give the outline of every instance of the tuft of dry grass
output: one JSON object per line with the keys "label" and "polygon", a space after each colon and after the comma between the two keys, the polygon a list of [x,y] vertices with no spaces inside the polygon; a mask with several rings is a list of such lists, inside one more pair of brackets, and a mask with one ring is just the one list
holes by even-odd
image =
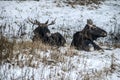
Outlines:
{"label": "tuft of dry grass", "polygon": [[114,43],[113,46],[115,48],[120,48],[120,43]]}
{"label": "tuft of dry grass", "polygon": [[64,54],[67,56],[74,57],[72,56],[77,55],[77,52],[76,52],[74,47],[69,47],[71,48],[68,48],[67,52]]}
{"label": "tuft of dry grass", "polygon": [[51,54],[51,59],[57,62],[65,62],[65,58],[64,54],[63,54],[58,51],[53,51]]}
{"label": "tuft of dry grass", "polygon": [[13,49],[14,43],[13,42],[9,42],[9,41],[6,37],[2,36],[0,36],[0,63],[3,61],[1,60],[5,60],[9,58],[10,60],[12,57],[13,53]]}

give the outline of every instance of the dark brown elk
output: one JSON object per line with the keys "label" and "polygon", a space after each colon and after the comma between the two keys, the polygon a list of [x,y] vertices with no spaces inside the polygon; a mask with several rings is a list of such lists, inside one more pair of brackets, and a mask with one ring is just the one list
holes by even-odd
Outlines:
{"label": "dark brown elk", "polygon": [[58,32],[54,33],[51,33],[49,29],[48,30],[48,26],[55,24],[55,20],[54,20],[49,24],[48,25],[49,20],[48,19],[45,23],[41,23],[37,20],[32,21],[32,20],[29,19],[30,22],[34,25],[38,25],[38,27],[33,31],[35,35],[33,37],[33,41],[40,40],[44,43],[55,46],[64,46],[64,45],[66,42],[65,38],[59,33]]}
{"label": "dark brown elk", "polygon": [[87,24],[83,30],[81,31],[76,32],[73,36],[73,40],[72,41],[71,46],[77,48],[75,49],[82,50],[89,51],[90,47],[89,44],[92,44],[94,48],[94,50],[102,50],[102,48],[95,43],[94,40],[95,40],[100,37],[106,37],[107,36],[107,32],[104,30],[100,28],[93,24],[92,20],[90,19],[88,19],[87,22]]}

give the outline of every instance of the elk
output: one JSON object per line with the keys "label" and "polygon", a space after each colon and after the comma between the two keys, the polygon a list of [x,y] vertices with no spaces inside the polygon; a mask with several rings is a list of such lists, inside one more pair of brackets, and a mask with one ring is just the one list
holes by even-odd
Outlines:
{"label": "elk", "polygon": [[29,19],[30,22],[34,25],[38,25],[38,27],[33,31],[35,35],[34,35],[32,40],[34,41],[32,42],[39,40],[40,40],[44,43],[55,46],[64,46],[64,45],[66,42],[65,38],[58,32],[55,33],[51,33],[49,29],[48,30],[48,26],[56,24],[55,23],[55,21],[56,19],[52,21],[50,21],[52,22],[48,24],[49,20],[48,19],[45,23],[41,23],[37,20],[32,21],[32,20]]}
{"label": "elk", "polygon": [[87,19],[87,23],[85,27],[82,31],[79,31],[74,34],[73,35],[73,39],[71,43],[71,47],[75,47],[76,49],[81,50],[89,51],[90,47],[89,44],[93,45],[95,51],[96,50],[102,50],[102,48],[93,41],[100,37],[106,37],[107,36],[107,32],[104,30],[100,28],[93,24],[93,21],[91,19]]}

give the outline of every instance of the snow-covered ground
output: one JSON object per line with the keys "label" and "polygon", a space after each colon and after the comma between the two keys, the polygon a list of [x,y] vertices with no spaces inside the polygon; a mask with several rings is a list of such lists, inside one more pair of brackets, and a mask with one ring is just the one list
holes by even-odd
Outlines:
{"label": "snow-covered ground", "polygon": [[[74,50],[76,49],[70,49],[68,45],[68,47],[63,47],[59,48],[56,50],[52,50],[42,51],[38,49],[34,49],[34,54],[30,54],[29,49],[27,54],[24,53],[27,51],[22,50],[14,52],[15,54],[19,53],[17,60],[16,61],[16,57],[11,63],[5,63],[0,66],[0,79],[3,80],[56,80],[107,80],[119,80],[120,78],[120,61],[119,57],[120,53],[120,49],[118,48],[111,50],[105,50],[104,52],[96,51],[89,52]],[[18,30],[22,27],[21,31],[27,33],[24,38],[25,39],[30,41],[33,34],[32,32],[36,27],[37,26],[32,27],[32,24],[28,22],[28,18],[32,18],[34,20],[36,19],[40,21],[40,22],[44,22],[48,20],[48,18],[50,22],[56,18],[56,22],[55,25],[48,26],[52,33],[56,32],[59,32],[66,37],[67,43],[69,45],[72,39],[72,35],[77,31],[82,30],[86,23],[87,18],[88,19],[92,19],[94,23],[95,24],[100,27],[107,31],[108,33],[112,30],[113,31],[119,27],[120,27],[120,1],[105,1],[104,3],[100,4],[98,8],[96,9],[95,5],[87,6],[74,5],[74,8],[69,5],[66,4],[58,1],[56,3],[52,0],[40,0],[39,2],[33,1],[25,1],[27,2],[17,1],[12,2],[10,1],[0,1],[0,25],[4,25],[6,23],[7,27],[5,28],[4,35],[10,37],[14,37],[12,36],[19,37],[20,33],[22,32]],[[101,38],[101,42],[102,40],[103,42],[107,39],[105,38]]]}
{"label": "snow-covered ground", "polygon": [[0,76],[1,80],[40,80],[119,80],[120,78],[120,60],[119,55],[120,49],[115,49],[110,51],[108,50],[103,51],[105,52],[93,51],[91,52],[79,51],[72,49],[73,50],[68,50],[68,48],[59,48],[58,51],[60,52],[48,51],[50,50],[46,51],[35,50],[35,53],[33,54],[28,53],[28,54],[23,53],[18,56],[18,58],[13,58],[13,61],[10,63],[4,63],[4,64],[0,66]]}
{"label": "snow-covered ground", "polygon": [[[56,17],[56,24],[54,25],[49,26],[49,27],[51,30],[51,32],[56,32],[56,31],[60,32],[64,35],[71,37],[72,37],[73,33],[80,30],[85,26],[87,18],[88,19],[90,18],[95,22],[93,23],[100,27],[104,29],[108,32],[109,32],[112,30],[114,31],[115,24],[117,23],[117,27],[120,26],[120,9],[119,7],[120,1],[108,1],[104,3],[102,4],[104,5],[99,5],[100,8],[96,9],[95,8],[93,5],[92,7],[86,6],[81,6],[77,5],[73,6],[76,8],[72,8],[69,4],[69,6],[66,6],[66,4],[60,3],[53,3],[53,1],[52,0],[46,1],[42,0],[44,1],[34,2],[35,1],[26,2],[20,2],[22,1],[14,2],[2,2],[1,0],[0,7],[0,23],[4,25],[6,22],[8,26],[8,27],[11,27],[6,29],[6,35],[10,36],[12,33],[14,36],[18,36],[17,34],[19,30],[19,29],[22,25],[23,31],[24,33],[25,31],[28,35],[32,35],[31,34],[33,30],[36,26],[32,28],[32,24],[28,23],[28,18],[32,18],[34,20],[36,19],[40,21],[40,22],[44,22],[48,20],[49,19],[50,21],[55,19]],[[51,29],[54,27],[56,29]],[[62,6],[58,6],[58,4],[60,5]],[[8,33],[9,31],[9,35]],[[10,23],[10,26],[9,25]]]}

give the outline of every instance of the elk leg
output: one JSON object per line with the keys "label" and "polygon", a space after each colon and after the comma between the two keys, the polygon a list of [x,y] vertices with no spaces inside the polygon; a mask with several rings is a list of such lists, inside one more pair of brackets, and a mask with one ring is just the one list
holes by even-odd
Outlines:
{"label": "elk leg", "polygon": [[95,50],[102,50],[102,48],[96,44],[94,43],[96,42],[91,41],[91,43],[93,46]]}

